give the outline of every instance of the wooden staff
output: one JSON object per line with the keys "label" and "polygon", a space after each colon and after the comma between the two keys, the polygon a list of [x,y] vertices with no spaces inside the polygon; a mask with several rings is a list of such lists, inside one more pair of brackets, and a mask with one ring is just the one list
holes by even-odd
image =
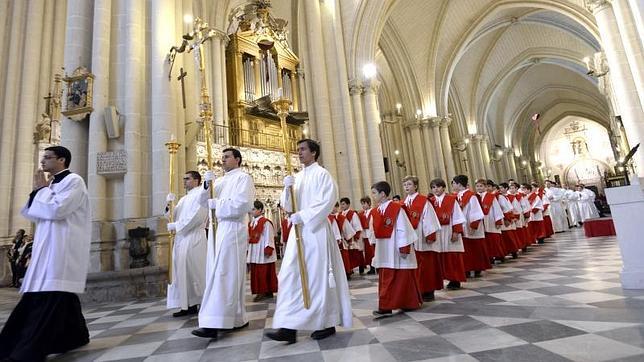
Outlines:
{"label": "wooden staff", "polygon": [[[272,102],[272,106],[276,109],[281,122],[282,138],[283,151],[286,162],[287,174],[290,175],[293,173],[292,169],[290,144],[288,138],[288,132],[286,120],[290,106],[292,103],[290,100],[286,99],[281,96],[281,89],[278,90],[278,99]],[[300,272],[300,278],[302,289],[302,294],[304,306],[305,309],[309,309],[311,304],[308,282],[308,276],[304,256],[303,246],[301,236],[301,230],[299,225],[292,225],[295,231],[295,239],[298,255],[298,264]],[[295,195],[293,186],[289,186],[289,192],[291,203],[291,209],[293,213],[297,212]]]}
{"label": "wooden staff", "polygon": [[[170,141],[165,143],[165,145],[168,150],[170,156],[169,159],[169,192],[174,194],[174,190],[175,186],[174,183],[176,175],[175,166],[175,156],[178,150],[181,145],[177,143],[173,134]],[[170,231],[169,234],[168,265],[168,276],[169,284],[172,284],[172,258],[174,239],[175,235],[175,231]],[[174,207],[175,201],[173,200],[168,204],[169,216],[168,218],[170,223],[174,222]]]}

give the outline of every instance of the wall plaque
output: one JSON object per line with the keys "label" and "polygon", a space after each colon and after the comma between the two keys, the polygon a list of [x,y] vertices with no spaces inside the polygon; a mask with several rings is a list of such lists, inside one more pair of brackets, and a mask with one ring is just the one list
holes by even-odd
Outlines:
{"label": "wall plaque", "polygon": [[124,175],[127,171],[127,150],[118,150],[120,151],[108,152],[101,152],[97,153],[97,174],[105,176],[115,176]]}

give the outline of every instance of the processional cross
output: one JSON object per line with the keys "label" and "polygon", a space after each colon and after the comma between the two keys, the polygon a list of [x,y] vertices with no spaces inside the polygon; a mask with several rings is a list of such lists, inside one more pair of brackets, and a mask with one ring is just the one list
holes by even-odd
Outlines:
{"label": "processional cross", "polygon": [[185,87],[184,83],[184,79],[187,75],[188,73],[184,71],[184,69],[182,66],[180,69],[180,74],[177,78],[177,80],[179,80],[181,84],[182,100],[183,108],[186,109]]}

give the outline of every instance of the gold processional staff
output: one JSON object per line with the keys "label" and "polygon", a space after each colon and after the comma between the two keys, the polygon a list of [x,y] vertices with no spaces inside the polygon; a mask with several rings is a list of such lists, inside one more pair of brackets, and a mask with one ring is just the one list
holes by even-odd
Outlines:
{"label": "gold processional staff", "polygon": [[[285,159],[287,172],[290,175],[294,174],[291,162],[291,156],[290,143],[288,139],[287,125],[286,120],[290,106],[292,102],[282,96],[282,88],[278,89],[278,99],[272,102],[272,105],[276,110],[281,122],[282,139],[283,151]],[[303,245],[301,235],[301,230],[299,225],[292,225],[295,231],[295,235],[298,258],[298,264],[300,272],[300,278],[302,289],[302,296],[305,309],[309,309],[311,304],[308,282],[308,276],[304,258]],[[288,191],[290,196],[291,206],[292,213],[297,212],[295,195],[293,186],[290,186]]]}
{"label": "gold processional staff", "polygon": [[[170,141],[165,143],[165,145],[169,153],[169,192],[176,195],[174,182],[175,184],[175,157],[178,150],[181,145],[177,143],[174,135],[172,135]],[[169,284],[172,284],[172,257],[175,231],[170,231],[169,234],[168,265],[168,276]],[[175,200],[170,200],[168,207],[169,211],[169,223],[174,222],[174,212]]]}

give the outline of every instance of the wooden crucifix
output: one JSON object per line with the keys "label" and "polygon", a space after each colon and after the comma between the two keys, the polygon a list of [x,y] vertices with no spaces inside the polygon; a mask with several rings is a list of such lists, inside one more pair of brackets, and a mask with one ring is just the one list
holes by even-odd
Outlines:
{"label": "wooden crucifix", "polygon": [[184,79],[187,75],[188,73],[184,71],[184,69],[182,66],[180,69],[180,74],[177,79],[178,80],[181,82],[182,100],[183,104],[183,108],[186,109],[186,99],[185,94]]}

